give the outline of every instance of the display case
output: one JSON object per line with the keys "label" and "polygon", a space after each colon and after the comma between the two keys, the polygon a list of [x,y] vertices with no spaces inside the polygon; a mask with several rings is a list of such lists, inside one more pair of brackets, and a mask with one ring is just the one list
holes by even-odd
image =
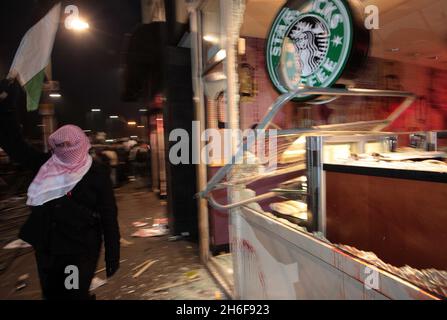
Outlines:
{"label": "display case", "polygon": [[[344,244],[364,251],[373,252],[386,262],[397,267],[409,266],[420,269],[430,269],[447,270],[446,249],[432,244],[447,241],[447,234],[443,229],[447,222],[445,199],[447,188],[447,166],[445,162],[446,154],[435,150],[427,151],[420,148],[432,149],[421,145],[411,145],[400,149],[402,152],[390,152],[399,141],[399,134],[384,134],[379,136],[367,135],[320,137],[308,137],[308,171],[310,195],[308,205],[313,217],[319,221],[313,224],[330,242]],[[430,136],[430,132],[420,136]]]}
{"label": "display case", "polygon": [[[445,152],[434,150],[443,135],[416,132],[388,133],[382,131],[408,108],[414,100],[414,95],[403,92],[369,90],[365,89],[304,88],[279,97],[259,124],[258,129],[266,129],[282,106],[300,93],[400,97],[406,98],[386,119],[279,131],[270,137],[278,140],[277,159],[279,164],[272,170],[260,163],[246,164],[245,160],[262,156],[252,152],[253,143],[244,140],[230,163],[222,167],[211,179],[200,195],[205,195],[213,207],[230,212],[230,242],[232,248],[236,297],[246,299],[442,299],[447,298],[447,273],[444,258],[447,252],[440,246],[432,245],[445,242],[447,233],[441,230],[446,223],[445,187],[447,168]],[[212,192],[227,187],[229,203],[225,205],[214,200]]]}
{"label": "display case", "polygon": [[[357,132],[310,132],[277,137],[281,139],[287,138],[288,142],[283,144],[278,155],[280,164],[275,172],[262,173],[256,178],[251,171],[250,180],[226,182],[241,190],[239,202],[231,203],[237,207],[232,241],[236,258],[235,271],[241,297],[270,298],[311,298],[411,299],[444,298],[447,281],[445,248],[432,244],[445,242],[446,233],[442,230],[447,222],[445,199],[447,178],[447,165],[444,161],[446,155],[439,151],[428,151],[408,145],[405,141],[410,134]],[[379,280],[376,288],[370,288],[364,283],[375,271]],[[281,159],[287,159],[287,167],[281,166]],[[300,167],[303,158],[306,165]],[[245,170],[243,165],[238,170]]]}

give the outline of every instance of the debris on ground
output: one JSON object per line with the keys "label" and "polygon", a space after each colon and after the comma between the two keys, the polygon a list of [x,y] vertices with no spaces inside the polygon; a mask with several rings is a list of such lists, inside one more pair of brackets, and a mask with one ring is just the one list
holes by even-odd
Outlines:
{"label": "debris on ground", "polygon": [[134,237],[146,238],[149,237],[155,237],[167,235],[169,231],[166,225],[162,225],[150,228],[140,229],[132,234],[131,236]]}
{"label": "debris on ground", "polygon": [[146,229],[141,229],[137,231],[130,236],[135,237],[144,238],[151,237],[155,237],[162,236],[167,234],[167,231],[163,230],[161,230],[158,228],[150,228]]}
{"label": "debris on ground", "polygon": [[[161,205],[158,195],[147,191],[147,181],[141,180],[134,183],[125,185],[119,190],[115,189],[120,214],[119,221],[121,232],[126,239],[121,239],[121,261],[122,265],[116,275],[107,280],[107,284],[97,288],[93,292],[99,300],[114,300],[118,299],[131,300],[214,300],[216,291],[220,290],[212,277],[200,262],[196,243],[190,239],[180,236],[180,229],[178,233],[181,241],[176,242],[167,242],[169,235],[163,237],[143,238],[129,238],[131,234],[139,229],[132,226],[133,221],[147,222],[149,226],[141,228],[151,228],[155,224],[164,224],[169,220],[154,221],[158,218],[167,217],[167,208]],[[12,208],[8,213],[17,221],[17,227],[7,233],[1,235],[0,244],[0,299],[17,300],[42,299],[35,259],[32,248],[15,250],[2,250],[3,246],[13,240],[17,239],[18,230],[29,215],[29,211],[25,204],[26,200],[26,195],[18,205],[11,204]],[[29,273],[29,278],[26,282],[26,287],[19,291],[15,290],[18,276]],[[102,250],[100,261],[96,276],[102,279],[106,279],[103,261],[106,253]],[[135,280],[133,276],[152,260],[160,260],[147,269]],[[199,270],[199,277],[190,282],[185,273],[194,270]],[[151,290],[155,288],[165,289],[156,293]],[[3,218],[2,204],[0,200],[0,212]],[[222,300],[227,298],[222,290]],[[185,246],[192,246],[193,250],[188,250]],[[132,245],[126,245],[126,241],[131,241]]]}
{"label": "debris on ground", "polygon": [[134,227],[139,228],[144,227],[149,225],[150,224],[146,222],[136,221],[137,222],[133,222],[132,225]]}
{"label": "debris on ground", "polygon": [[92,280],[89,291],[93,291],[98,288],[107,284],[107,280],[96,277],[95,276]]}
{"label": "debris on ground", "polygon": [[30,244],[20,239],[18,239],[16,240],[11,242],[4,247],[3,248],[3,249],[8,250],[21,249],[33,247]]}
{"label": "debris on ground", "polygon": [[133,276],[134,279],[138,278],[139,276],[147,270],[154,264],[159,261],[157,260],[153,260],[155,261],[151,261],[147,263],[134,275]]}
{"label": "debris on ground", "polygon": [[193,271],[189,271],[185,273],[185,276],[190,280],[191,280],[195,279],[199,277],[198,270],[191,270]]}
{"label": "debris on ground", "polygon": [[183,237],[178,235],[174,236],[172,236],[168,238],[168,241],[172,242],[177,241],[179,241],[183,239]]}
{"label": "debris on ground", "polygon": [[168,218],[156,218],[153,223],[153,227],[162,226],[167,226],[168,224]]}
{"label": "debris on ground", "polygon": [[140,264],[136,266],[131,270],[134,271],[141,268],[142,267],[152,261],[153,260],[149,259]]}
{"label": "debris on ground", "polygon": [[178,282],[168,285],[156,288],[152,290],[151,289],[151,293],[156,293],[161,291],[165,291],[174,288],[189,284],[200,280],[200,278],[198,277],[192,280],[186,280]]}
{"label": "debris on ground", "polygon": [[173,242],[187,239],[190,235],[190,233],[188,232],[183,232],[179,235],[170,236],[168,239],[168,241]]}
{"label": "debris on ground", "polygon": [[27,281],[29,278],[29,274],[25,274],[21,276],[18,279],[15,287],[16,291],[19,291],[27,287]]}

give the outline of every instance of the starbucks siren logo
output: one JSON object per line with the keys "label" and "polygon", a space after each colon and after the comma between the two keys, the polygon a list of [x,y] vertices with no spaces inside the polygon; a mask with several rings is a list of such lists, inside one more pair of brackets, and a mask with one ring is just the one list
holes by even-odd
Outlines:
{"label": "starbucks siren logo", "polygon": [[[302,11],[284,7],[280,12],[274,22],[268,38],[267,47],[267,60],[268,72],[274,85],[282,94],[296,89],[301,85],[313,87],[329,87],[335,83],[341,75],[345,67],[351,51],[353,35],[351,15],[348,6],[341,0],[315,0],[313,1],[303,1]],[[297,100],[307,100],[313,96],[303,96]]]}
{"label": "starbucks siren logo", "polygon": [[306,17],[298,22],[288,35],[289,38],[293,40],[294,47],[298,56],[301,68],[301,75],[305,77],[310,76],[321,64],[326,56],[328,49],[328,40],[329,36],[327,30],[325,30],[325,26],[315,18],[316,21],[305,22],[304,20],[310,20],[311,17]]}

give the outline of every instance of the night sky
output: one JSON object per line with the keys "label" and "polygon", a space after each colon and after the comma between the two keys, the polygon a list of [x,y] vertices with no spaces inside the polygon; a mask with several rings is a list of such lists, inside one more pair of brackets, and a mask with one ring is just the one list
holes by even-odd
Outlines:
{"label": "night sky", "polygon": [[[63,98],[56,104],[58,124],[74,123],[86,129],[99,129],[86,127],[91,126],[87,120],[88,114],[92,108],[100,108],[104,111],[103,118],[111,114],[119,114],[131,120],[138,120],[138,109],[144,106],[140,103],[129,104],[120,101],[122,64],[124,60],[123,55],[126,49],[126,34],[132,33],[141,22],[141,13],[140,0],[71,0],[62,2],[64,8],[68,5],[77,5],[80,10],[80,15],[87,20],[90,25],[89,31],[82,33],[77,33],[64,29],[63,20],[56,38],[52,61],[53,65],[53,79],[59,81]],[[0,0],[0,77],[5,78],[22,37],[38,16],[44,16],[38,11],[47,10],[41,5],[36,9],[37,0]]]}

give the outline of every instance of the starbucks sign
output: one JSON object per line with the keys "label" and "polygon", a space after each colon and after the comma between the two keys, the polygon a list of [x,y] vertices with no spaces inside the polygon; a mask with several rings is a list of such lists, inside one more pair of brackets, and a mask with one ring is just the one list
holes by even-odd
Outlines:
{"label": "starbucks sign", "polygon": [[[267,66],[269,75],[274,85],[280,93],[285,93],[297,89],[301,85],[312,87],[330,87],[339,79],[344,71],[351,56],[354,42],[355,24],[349,5],[343,0],[318,0],[302,1],[289,1],[281,10],[275,19],[268,37],[266,49]],[[297,100],[308,100],[314,96],[302,96]]]}

